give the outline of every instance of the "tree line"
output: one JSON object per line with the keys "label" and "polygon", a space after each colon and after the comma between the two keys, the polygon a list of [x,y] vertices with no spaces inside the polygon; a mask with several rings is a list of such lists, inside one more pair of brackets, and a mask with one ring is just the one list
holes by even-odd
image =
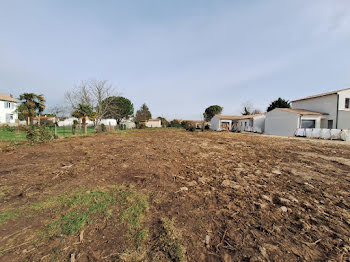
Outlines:
{"label": "tree line", "polygon": [[[117,93],[113,85],[106,80],[97,80],[96,79],[83,81],[79,84],[74,86],[73,89],[65,93],[66,100],[70,106],[70,115],[82,120],[82,125],[84,129],[86,133],[87,119],[93,120],[95,126],[99,125],[102,119],[110,118],[116,120],[119,126],[122,120],[134,117],[134,122],[139,125],[152,118],[149,108],[145,103],[138,109],[134,116],[134,105],[128,98],[124,97]],[[20,103],[18,110],[20,120],[25,120],[28,126],[34,124],[33,118],[38,116],[38,123],[40,126],[40,117],[46,108],[44,94],[24,93],[19,96]],[[203,117],[204,121],[208,122],[217,114],[221,114],[224,107],[217,105],[211,105],[204,110]],[[279,98],[268,106],[267,111],[271,111],[275,108],[289,108],[291,103],[287,100]],[[57,120],[66,116],[66,107],[62,106],[55,106],[50,111],[50,115],[54,116]],[[251,103],[244,103],[241,115],[248,115],[261,113],[261,111],[253,107]],[[175,120],[168,122],[164,117],[157,117],[161,120],[162,126],[183,127],[184,125],[181,121]]]}

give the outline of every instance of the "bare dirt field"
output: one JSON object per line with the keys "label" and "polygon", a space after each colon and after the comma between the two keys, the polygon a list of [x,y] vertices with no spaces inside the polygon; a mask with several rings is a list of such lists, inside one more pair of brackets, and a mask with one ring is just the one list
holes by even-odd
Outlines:
{"label": "bare dirt field", "polygon": [[43,145],[7,147],[0,152],[0,261],[235,261],[350,261],[350,145],[345,143],[334,143],[243,134],[207,132],[187,132],[183,130],[156,130],[138,130],[116,134],[104,134],[60,140]]}

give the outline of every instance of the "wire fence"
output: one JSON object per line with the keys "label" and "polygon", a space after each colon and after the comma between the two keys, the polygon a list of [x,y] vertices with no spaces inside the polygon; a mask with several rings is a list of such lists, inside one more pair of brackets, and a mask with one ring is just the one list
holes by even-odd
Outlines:
{"label": "wire fence", "polygon": [[[0,140],[1,142],[12,141],[22,141],[26,140],[26,135],[27,135],[26,131],[25,126],[0,126]],[[49,133],[53,136],[55,135],[62,138],[65,137],[69,137],[75,135],[84,135],[84,130],[82,127],[76,126],[45,126],[45,127]],[[101,129],[101,127],[87,126],[87,134],[90,134],[95,132]]]}
{"label": "wire fence", "polygon": [[[61,137],[69,137],[73,135],[84,135],[84,130],[82,127],[76,126],[49,126],[47,128],[52,135],[58,135],[56,136]],[[87,134],[90,134],[95,132],[96,128],[93,126],[87,126]],[[55,133],[55,127],[56,129],[56,134]]]}

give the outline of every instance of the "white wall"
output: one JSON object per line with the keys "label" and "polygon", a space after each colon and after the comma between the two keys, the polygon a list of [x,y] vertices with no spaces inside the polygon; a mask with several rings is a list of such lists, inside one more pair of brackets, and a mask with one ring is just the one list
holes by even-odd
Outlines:
{"label": "white wall", "polygon": [[148,120],[145,125],[147,126],[145,127],[156,128],[160,128],[161,126],[161,120],[154,121],[152,120]]}
{"label": "white wall", "polygon": [[349,129],[350,131],[350,111],[346,111],[342,110],[338,112],[338,129]]}
{"label": "white wall", "polygon": [[333,94],[335,95],[330,95],[326,96],[313,98],[300,101],[292,102],[292,108],[297,109],[302,109],[319,112],[325,113],[329,114],[328,118],[329,120],[333,120],[333,128],[337,127],[336,126],[337,110],[337,94]]}
{"label": "white wall", "polygon": [[102,119],[100,122],[100,124],[103,124],[107,126],[112,125],[110,126],[115,126],[117,125],[117,121],[114,119]]}
{"label": "white wall", "polygon": [[265,122],[266,116],[264,115],[260,116],[258,116],[253,118],[253,128],[256,128],[261,130],[261,132],[264,132],[265,126]]}
{"label": "white wall", "polygon": [[253,121],[250,119],[240,119],[242,120],[238,120],[238,126],[240,126],[240,128],[242,131],[246,130],[246,128],[254,126],[253,125]]}
{"label": "white wall", "polygon": [[274,109],[266,114],[265,125],[265,133],[268,134],[272,135],[289,136],[294,136],[294,134],[299,124],[299,115],[294,113],[288,112],[282,110],[276,109]]}
{"label": "white wall", "polygon": [[339,94],[339,110],[341,110],[350,111],[350,108],[348,109],[345,108],[345,98],[350,98],[350,90],[343,90],[345,91],[341,91],[337,94]]}
{"label": "white wall", "polygon": [[339,102],[338,121],[338,129],[350,129],[350,109],[345,108],[345,100],[346,98],[350,98],[350,90],[345,90],[338,93],[339,95]]}
{"label": "white wall", "polygon": [[215,116],[211,119],[210,124],[210,129],[213,130],[218,131],[220,128],[220,121],[219,117]]}
{"label": "white wall", "polygon": [[[18,114],[16,111],[17,107],[17,103],[12,102],[8,101],[0,101],[0,123],[9,123],[14,124],[18,118]],[[13,119],[9,121],[8,120],[6,116],[8,115],[6,114],[13,114]],[[11,103],[10,108],[5,108],[5,103]]]}

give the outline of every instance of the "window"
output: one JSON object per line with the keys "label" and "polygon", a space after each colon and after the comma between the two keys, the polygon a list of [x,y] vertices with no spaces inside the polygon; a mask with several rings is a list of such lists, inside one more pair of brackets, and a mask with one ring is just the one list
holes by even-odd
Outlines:
{"label": "window", "polygon": [[332,129],[333,127],[333,120],[328,120],[328,129]]}
{"label": "window", "polygon": [[350,98],[345,98],[345,108],[348,109],[350,108]]}
{"label": "window", "polygon": [[10,120],[13,120],[14,119],[13,114],[10,114]]}
{"label": "window", "polygon": [[11,103],[9,102],[5,102],[4,104],[5,108],[11,108]]}
{"label": "window", "polygon": [[301,128],[315,128],[315,124],[317,122],[314,120],[302,120],[301,124]]}

